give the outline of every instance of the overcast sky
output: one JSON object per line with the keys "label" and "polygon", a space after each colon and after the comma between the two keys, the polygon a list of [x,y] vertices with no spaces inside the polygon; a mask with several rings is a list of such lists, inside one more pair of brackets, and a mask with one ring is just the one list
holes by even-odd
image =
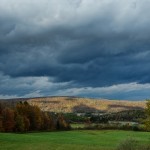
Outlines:
{"label": "overcast sky", "polygon": [[150,0],[31,0],[0,0],[0,98],[25,97],[53,96],[60,95],[102,98],[114,99],[143,100],[150,98],[150,11]]}

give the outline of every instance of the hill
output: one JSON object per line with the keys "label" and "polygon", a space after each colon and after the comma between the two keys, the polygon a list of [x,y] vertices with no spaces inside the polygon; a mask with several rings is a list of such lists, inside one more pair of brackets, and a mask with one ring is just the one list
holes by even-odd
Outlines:
{"label": "hill", "polygon": [[77,97],[67,97],[63,96],[59,97],[60,96],[57,96],[53,97],[49,97],[31,98],[22,98],[18,99],[0,100],[3,101],[7,102],[10,104],[14,104],[19,101],[28,101],[29,104],[39,106],[41,110],[51,112],[58,112],[69,113],[74,112],[78,113],[97,112],[118,112],[126,110],[131,110],[144,109],[146,105],[146,101],[134,101],[116,100],[98,99],[83,98]]}
{"label": "hill", "polygon": [[28,102],[32,105],[38,105],[43,111],[56,112],[70,113],[73,112],[79,113],[90,112],[118,112],[126,110],[131,110],[144,109],[146,105],[146,101],[129,101],[115,100],[97,99],[82,98],[76,97],[46,97],[44,98],[34,98],[28,99]]}

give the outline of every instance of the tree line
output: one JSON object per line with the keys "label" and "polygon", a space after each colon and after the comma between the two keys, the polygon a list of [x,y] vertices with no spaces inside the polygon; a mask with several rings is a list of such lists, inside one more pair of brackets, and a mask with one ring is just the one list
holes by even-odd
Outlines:
{"label": "tree line", "polygon": [[0,102],[0,132],[19,132],[38,131],[42,131],[61,130],[65,130],[70,129],[69,121],[70,122],[85,122],[87,123],[88,121],[98,123],[106,123],[111,120],[115,120],[117,121],[121,120],[123,121],[127,120],[139,122],[145,125],[144,130],[149,131],[150,131],[150,101],[147,101],[146,108],[145,110],[141,111],[137,110],[126,112],[122,112],[115,114],[100,116],[90,116],[90,121],[88,116],[79,117],[74,114],[58,114],[46,112],[41,111],[39,107],[30,105],[27,101],[22,101],[24,102],[20,102],[13,104],[13,105],[9,103]]}
{"label": "tree line", "polygon": [[51,114],[47,112],[42,112],[38,106],[31,106],[28,102],[24,101],[25,102],[20,102],[16,104],[17,105],[11,107],[6,105],[2,103],[0,103],[0,131],[3,132],[19,132],[38,131],[43,131],[58,130],[62,130],[69,129],[70,127],[69,123],[66,120],[62,114]]}

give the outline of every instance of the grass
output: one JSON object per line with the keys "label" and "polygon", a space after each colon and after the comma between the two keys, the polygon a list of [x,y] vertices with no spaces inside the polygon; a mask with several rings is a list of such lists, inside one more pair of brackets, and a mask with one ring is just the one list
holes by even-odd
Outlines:
{"label": "grass", "polygon": [[75,123],[77,124],[73,123],[75,124],[71,124],[71,128],[75,129],[80,128],[85,128],[85,124],[81,123],[83,124]]}
{"label": "grass", "polygon": [[84,130],[82,131],[73,131],[53,132],[32,133],[24,134],[3,133],[0,133],[0,150],[42,150],[40,149],[47,150],[98,150],[114,150],[122,140],[129,138],[133,138],[137,140],[144,145],[145,144],[150,142],[150,133],[146,132],[142,132],[124,131],[100,131]]}

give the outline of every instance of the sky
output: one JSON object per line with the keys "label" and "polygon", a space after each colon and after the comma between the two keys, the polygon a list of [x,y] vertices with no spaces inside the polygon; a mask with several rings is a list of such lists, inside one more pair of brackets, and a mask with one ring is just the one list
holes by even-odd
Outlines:
{"label": "sky", "polygon": [[150,0],[64,0],[0,0],[0,98],[34,97],[51,96],[74,96],[96,98],[116,99],[125,100],[144,100],[150,98],[150,21],[149,17],[150,11]]}

